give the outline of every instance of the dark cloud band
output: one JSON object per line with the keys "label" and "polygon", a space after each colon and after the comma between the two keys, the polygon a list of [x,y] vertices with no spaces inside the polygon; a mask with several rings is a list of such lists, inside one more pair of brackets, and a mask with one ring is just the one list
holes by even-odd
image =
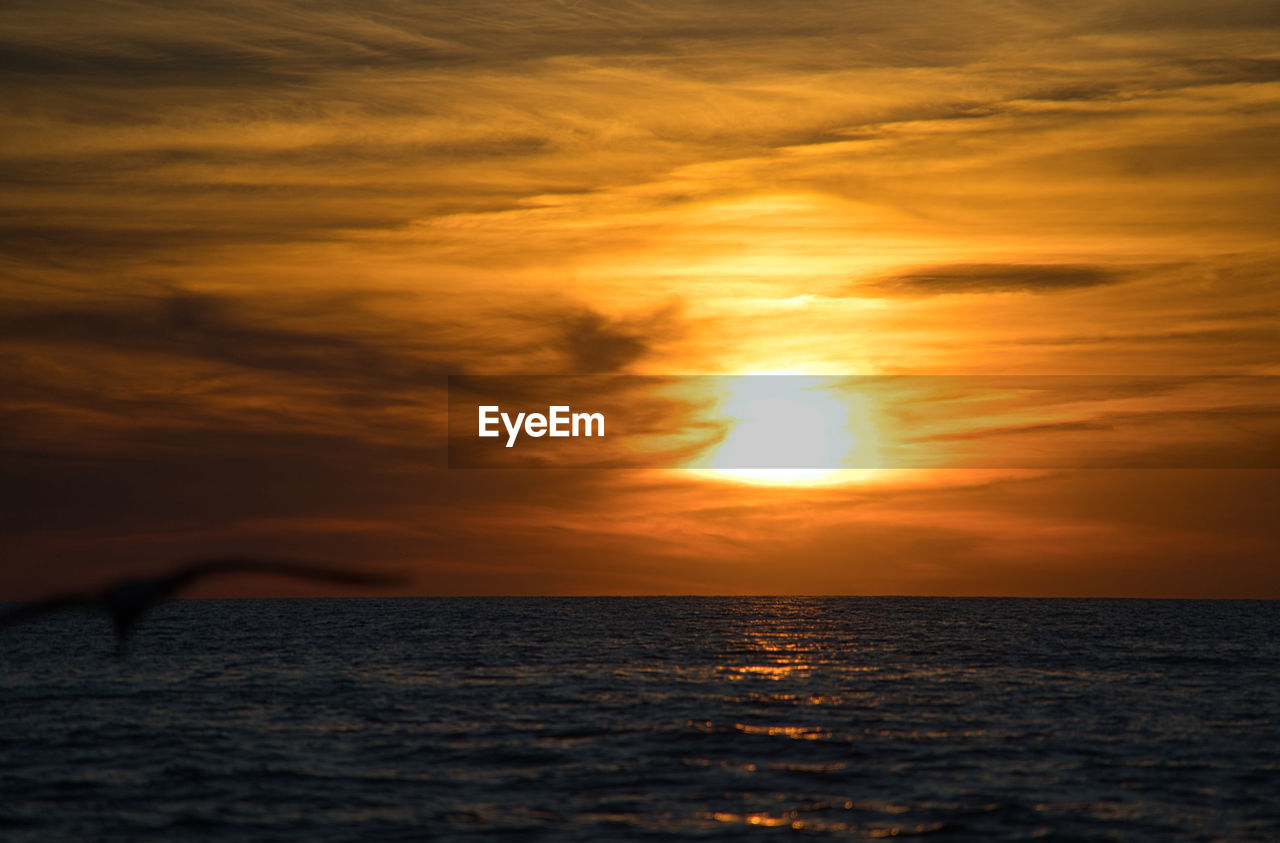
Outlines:
{"label": "dark cloud band", "polygon": [[880,279],[858,289],[859,294],[877,296],[922,296],[971,293],[1016,292],[1045,293],[1095,287],[1119,283],[1127,279],[1119,272],[1099,266],[1067,264],[997,264],[965,263],[930,267],[912,270]]}

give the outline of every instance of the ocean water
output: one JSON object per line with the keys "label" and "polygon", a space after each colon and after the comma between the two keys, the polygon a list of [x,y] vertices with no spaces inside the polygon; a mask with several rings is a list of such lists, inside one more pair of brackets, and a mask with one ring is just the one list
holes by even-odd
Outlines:
{"label": "ocean water", "polygon": [[106,620],[71,615],[5,631],[0,639],[0,839],[9,841],[284,840],[714,840],[915,836],[949,839],[1280,840],[1280,604],[1269,602],[863,598],[536,598],[183,601],[164,605],[140,625],[127,658],[115,661]]}

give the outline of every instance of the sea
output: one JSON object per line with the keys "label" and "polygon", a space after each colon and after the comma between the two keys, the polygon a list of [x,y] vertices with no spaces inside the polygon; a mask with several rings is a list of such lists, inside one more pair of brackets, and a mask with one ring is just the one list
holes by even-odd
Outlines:
{"label": "sea", "polygon": [[186,600],[162,605],[141,624],[119,659],[105,618],[66,614],[0,632],[0,841],[570,841],[921,838],[956,840],[1280,841],[1280,602],[1047,599],[658,597]]}

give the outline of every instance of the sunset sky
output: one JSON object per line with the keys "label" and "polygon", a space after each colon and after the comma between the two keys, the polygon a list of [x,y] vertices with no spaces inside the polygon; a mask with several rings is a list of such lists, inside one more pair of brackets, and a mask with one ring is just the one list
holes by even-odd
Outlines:
{"label": "sunset sky", "polygon": [[[1274,2],[981,2],[579,2],[153,3],[8,2],[0,19],[0,600],[17,600],[208,554],[260,552],[415,571],[418,594],[827,594],[1280,597],[1280,392],[1267,385],[1280,371],[1280,10]],[[1080,376],[1093,385],[1159,375],[1163,388],[962,420],[939,399],[907,405],[853,394],[883,467],[820,477],[745,476],[680,468],[476,470],[445,467],[448,375],[730,375],[779,372],[828,376]],[[1045,461],[992,458],[958,469],[944,447],[910,468],[885,456],[910,422],[928,443],[974,442],[993,430],[1042,433]],[[1154,469],[1120,458],[1075,470],[1067,458],[1125,423],[1151,452],[1198,453]],[[255,580],[211,584],[202,594],[317,594],[315,587]]]}

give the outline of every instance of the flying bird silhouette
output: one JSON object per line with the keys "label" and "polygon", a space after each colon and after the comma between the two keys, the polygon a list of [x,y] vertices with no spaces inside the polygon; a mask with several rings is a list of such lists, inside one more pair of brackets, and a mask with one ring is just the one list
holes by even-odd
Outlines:
{"label": "flying bird silhouette", "polygon": [[198,560],[161,577],[121,579],[99,592],[72,592],[27,604],[0,617],[0,628],[21,624],[50,613],[73,610],[86,611],[106,611],[114,623],[118,655],[122,654],[129,633],[140,619],[149,611],[195,581],[233,573],[258,573],[356,585],[396,585],[408,582],[403,575],[355,571],[296,561],[238,557]]}

